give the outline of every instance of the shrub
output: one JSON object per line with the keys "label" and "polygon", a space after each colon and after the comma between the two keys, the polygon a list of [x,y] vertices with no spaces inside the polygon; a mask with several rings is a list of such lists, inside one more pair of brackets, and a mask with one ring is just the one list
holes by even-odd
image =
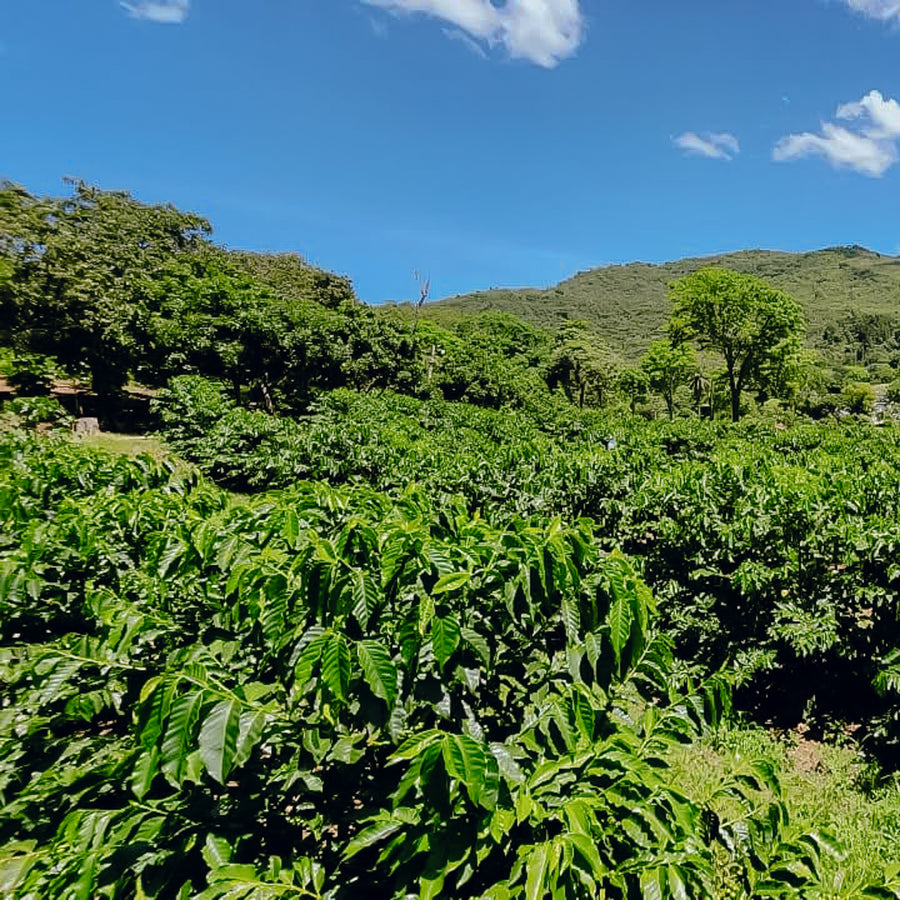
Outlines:
{"label": "shrub", "polygon": [[46,396],[26,396],[7,401],[4,407],[4,412],[11,414],[24,427],[33,428],[41,424],[49,424],[55,427],[69,428],[73,419],[57,400]]}
{"label": "shrub", "polygon": [[874,389],[871,384],[862,382],[850,382],[844,386],[841,395],[842,402],[851,413],[865,415],[871,413],[876,397]]}

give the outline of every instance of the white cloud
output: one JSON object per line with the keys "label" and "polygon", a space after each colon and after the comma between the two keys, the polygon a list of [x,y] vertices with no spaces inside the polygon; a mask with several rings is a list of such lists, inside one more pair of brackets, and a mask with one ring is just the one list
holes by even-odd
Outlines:
{"label": "white cloud", "polygon": [[673,139],[674,144],[687,153],[713,159],[732,160],[740,151],[738,139],[728,133],[707,133],[701,136],[694,132],[687,132]]}
{"label": "white cloud", "polygon": [[190,0],[121,0],[121,4],[133,17],[165,24],[181,24],[186,18],[189,11]]}
{"label": "white cloud", "polygon": [[464,46],[482,59],[487,59],[487,54],[481,45],[465,32],[455,28],[443,28],[442,31],[447,38],[460,42]]}
{"label": "white cloud", "polygon": [[855,11],[881,21],[900,21],[900,0],[846,0],[848,6]]}
{"label": "white cloud", "polygon": [[584,32],[584,21],[578,0],[507,0],[503,6],[496,6],[492,0],[363,0],[363,2],[397,13],[420,13],[437,18],[449,23],[474,39],[490,46],[502,45],[512,57],[525,59],[547,68],[552,68],[564,59],[573,55],[581,43]]}
{"label": "white cloud", "polygon": [[871,177],[880,177],[899,160],[897,143],[900,138],[900,105],[893,99],[885,99],[879,91],[872,91],[859,101],[838,106],[836,118],[848,122],[858,123],[856,130],[833,123],[823,123],[820,135],[808,132],[785,136],[774,147],[773,158],[777,161],[787,161],[819,154],[835,167],[849,168]]}
{"label": "white cloud", "polygon": [[837,118],[847,120],[869,118],[871,125],[864,133],[869,137],[875,139],[895,139],[900,137],[900,105],[893,99],[885,100],[879,91],[872,91],[858,102],[844,104],[839,107],[836,113]]}
{"label": "white cloud", "polygon": [[895,147],[891,142],[876,141],[830,123],[824,123],[822,135],[807,133],[788,136],[779,141],[772,156],[777,161],[786,161],[813,155],[823,155],[834,167],[847,167],[872,177],[880,177],[897,160]]}

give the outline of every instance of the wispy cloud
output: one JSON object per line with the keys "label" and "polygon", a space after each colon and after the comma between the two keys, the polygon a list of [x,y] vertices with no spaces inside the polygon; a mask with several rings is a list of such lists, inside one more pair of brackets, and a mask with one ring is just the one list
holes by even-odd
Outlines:
{"label": "wispy cloud", "polygon": [[885,99],[879,91],[872,91],[859,101],[839,106],[834,117],[842,121],[855,124],[848,127],[830,122],[823,123],[820,135],[808,132],[785,136],[775,146],[772,157],[777,161],[787,161],[810,156],[822,156],[835,167],[848,168],[871,177],[880,177],[899,160],[897,144],[900,137],[900,105],[894,99]]}
{"label": "wispy cloud", "polygon": [[848,6],[853,10],[869,17],[882,21],[894,21],[900,23],[900,2],[896,0],[845,0]]}
{"label": "wispy cloud", "polygon": [[584,21],[578,0],[510,0],[500,7],[490,0],[362,0],[362,2],[396,13],[418,13],[434,17],[449,23],[473,39],[490,46],[501,45],[513,57],[526,59],[545,68],[552,68],[564,59],[573,55],[582,42],[584,33]]}
{"label": "wispy cloud", "polygon": [[483,59],[487,59],[487,54],[481,44],[469,36],[467,33],[456,28],[443,28],[442,31],[447,38],[459,42],[476,55]]}
{"label": "wispy cloud", "polygon": [[185,20],[189,12],[190,0],[121,0],[121,5],[133,17],[164,24],[180,24]]}
{"label": "wispy cloud", "polygon": [[388,38],[389,34],[388,24],[380,19],[377,19],[373,17],[369,17],[368,20],[374,34],[378,38],[383,40]]}
{"label": "wispy cloud", "polygon": [[728,133],[707,133],[700,135],[694,132],[686,132],[673,139],[673,143],[688,154],[714,159],[731,160],[740,152],[740,146],[736,137]]}

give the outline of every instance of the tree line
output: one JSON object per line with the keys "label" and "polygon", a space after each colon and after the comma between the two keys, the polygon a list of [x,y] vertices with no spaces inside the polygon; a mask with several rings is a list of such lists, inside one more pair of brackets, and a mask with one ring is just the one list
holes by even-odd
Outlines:
{"label": "tree line", "polygon": [[[867,372],[827,371],[804,345],[805,322],[798,302],[757,278],[711,267],[680,279],[671,287],[672,315],[666,332],[650,343],[641,360],[624,361],[588,323],[570,320],[553,333],[506,313],[486,311],[437,324],[424,306],[371,307],[358,299],[348,278],[313,267],[296,254],[268,254],[229,250],[215,243],[209,221],[169,205],[145,205],[123,191],[107,191],[72,180],[68,197],[39,197],[10,182],[0,184],[0,343],[9,359],[4,369],[24,381],[40,360],[53,359],[61,371],[90,383],[96,394],[112,395],[130,381],[159,388],[176,376],[198,374],[227,383],[236,401],[287,414],[305,413],[319,393],[343,387],[364,391],[389,389],[420,398],[436,397],[495,408],[528,406],[559,393],[581,408],[621,403],[649,415],[689,412],[739,418],[751,392],[760,403],[774,398],[816,416],[850,404],[863,408],[872,401],[867,392],[849,400],[840,392],[849,384],[866,382]],[[868,338],[885,324],[846,321],[840,333],[863,330]]]}

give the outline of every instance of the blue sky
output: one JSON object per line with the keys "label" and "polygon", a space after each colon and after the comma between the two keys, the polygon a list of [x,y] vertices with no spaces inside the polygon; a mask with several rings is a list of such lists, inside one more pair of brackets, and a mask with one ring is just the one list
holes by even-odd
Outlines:
{"label": "blue sky", "polygon": [[313,262],[351,276],[362,299],[374,302],[415,296],[414,269],[431,276],[433,297],[502,285],[549,285],[592,265],[635,260],[659,261],[746,247],[798,250],[856,242],[885,253],[900,253],[900,104],[900,0],[425,0],[11,0],[2,0],[0,15],[0,174],[38,193],[63,193],[62,175],[74,175],[107,188],[126,188],[146,202],[168,201],[210,217],[218,240],[234,247],[298,251]]}

